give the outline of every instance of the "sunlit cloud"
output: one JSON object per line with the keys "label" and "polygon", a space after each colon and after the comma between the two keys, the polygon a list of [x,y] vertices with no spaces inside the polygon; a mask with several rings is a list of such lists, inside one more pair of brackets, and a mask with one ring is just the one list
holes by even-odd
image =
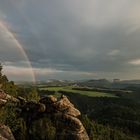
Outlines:
{"label": "sunlit cloud", "polygon": [[[33,70],[34,74],[38,77],[44,77],[44,79],[51,78],[51,76],[55,76],[56,74],[61,80],[61,75],[64,80],[64,77],[62,75],[67,75],[70,77],[68,78],[73,77],[75,77],[76,78],[80,76],[83,77],[94,77],[97,75],[93,72],[88,72],[72,71],[65,71],[59,70],[48,68],[34,68]],[[30,81],[33,79],[31,79],[32,77],[30,73],[30,68],[24,67],[8,66],[4,66],[4,68],[3,73],[7,75],[10,79],[15,79],[13,80],[19,81],[23,79],[26,81]]]}
{"label": "sunlit cloud", "polygon": [[[4,66],[4,71],[3,69],[4,74],[9,75],[7,76],[11,78],[15,77],[17,79],[15,80],[19,80],[23,79],[31,81],[32,80],[32,76],[31,73],[30,68],[26,67],[22,67],[10,66]],[[41,68],[43,69],[39,68],[34,68],[33,71],[35,75],[46,76],[46,77],[51,74],[60,73],[63,71],[47,68]]]}
{"label": "sunlit cloud", "polygon": [[137,59],[129,61],[129,64],[135,65],[137,65],[135,66],[140,65],[140,59]]}

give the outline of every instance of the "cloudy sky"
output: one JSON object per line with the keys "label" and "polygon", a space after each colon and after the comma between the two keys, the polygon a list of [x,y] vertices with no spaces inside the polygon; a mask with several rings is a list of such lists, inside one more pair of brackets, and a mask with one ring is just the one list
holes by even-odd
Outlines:
{"label": "cloudy sky", "polygon": [[[5,66],[5,72],[12,80],[32,80],[33,78],[32,71],[33,71],[37,80],[54,79],[79,79],[102,78],[106,78],[111,79],[115,78],[128,79],[140,79],[140,5],[140,0],[104,0],[55,0],[0,0],[0,60]],[[22,46],[26,54],[26,56],[23,52],[17,45]],[[33,69],[32,70],[28,60],[29,59]]]}

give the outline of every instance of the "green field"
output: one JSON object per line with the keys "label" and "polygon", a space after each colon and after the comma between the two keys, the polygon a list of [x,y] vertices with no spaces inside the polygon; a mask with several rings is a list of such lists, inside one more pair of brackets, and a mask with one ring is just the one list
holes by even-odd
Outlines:
{"label": "green field", "polygon": [[70,87],[53,87],[39,88],[41,90],[56,91],[58,93],[60,91],[64,91],[68,92],[77,93],[79,94],[88,96],[93,97],[118,97],[114,95],[113,94],[101,92],[87,91],[77,90],[73,90],[72,87],[68,86]]}

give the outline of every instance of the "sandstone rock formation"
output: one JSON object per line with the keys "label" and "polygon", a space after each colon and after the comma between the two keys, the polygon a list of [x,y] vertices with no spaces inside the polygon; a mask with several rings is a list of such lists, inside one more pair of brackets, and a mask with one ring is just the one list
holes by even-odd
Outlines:
{"label": "sandstone rock formation", "polygon": [[6,101],[9,101],[18,102],[19,100],[15,98],[14,97],[7,94],[1,89],[0,90],[0,106],[4,105],[4,104],[8,102]]}
{"label": "sandstone rock formation", "polygon": [[[53,117],[57,120],[55,123],[56,124],[56,128],[58,128],[58,138],[61,134],[63,128],[63,132],[65,128],[65,139],[82,140],[89,140],[89,138],[84,127],[81,122],[78,118],[81,114],[79,110],[77,110],[74,106],[68,99],[66,96],[62,96],[58,101],[57,98],[53,97],[54,96],[50,96],[40,100],[40,102],[46,105],[46,112],[51,113]],[[50,109],[51,107],[51,111]]]}
{"label": "sandstone rock formation", "polygon": [[[39,102],[31,101],[27,101],[23,98],[19,97],[17,99],[4,93],[1,89],[0,92],[0,104],[3,105],[9,100],[10,100],[17,103],[19,105],[17,106],[20,111],[21,115],[22,113],[26,113],[27,118],[28,122],[30,122],[42,116],[39,114],[47,114],[47,116],[49,116],[55,127],[57,132],[57,139],[60,140],[61,140],[60,136],[63,135],[63,137],[67,140],[89,140],[88,134],[87,134],[85,129],[83,125],[79,119],[78,118],[81,114],[79,110],[77,110],[74,106],[69,100],[66,96],[60,96],[62,97],[58,99],[53,96],[49,96],[41,99]],[[3,125],[3,126],[0,127],[0,140],[14,140],[13,136],[9,128]]]}

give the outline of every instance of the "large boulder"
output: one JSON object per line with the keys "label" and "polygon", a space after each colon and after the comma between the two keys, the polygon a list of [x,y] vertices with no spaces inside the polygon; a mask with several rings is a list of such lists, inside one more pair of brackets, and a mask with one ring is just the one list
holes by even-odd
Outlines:
{"label": "large boulder", "polygon": [[6,102],[7,104],[7,101],[18,102],[20,101],[18,99],[13,97],[13,96],[10,95],[5,93],[1,88],[0,91],[0,106],[5,105]]}

